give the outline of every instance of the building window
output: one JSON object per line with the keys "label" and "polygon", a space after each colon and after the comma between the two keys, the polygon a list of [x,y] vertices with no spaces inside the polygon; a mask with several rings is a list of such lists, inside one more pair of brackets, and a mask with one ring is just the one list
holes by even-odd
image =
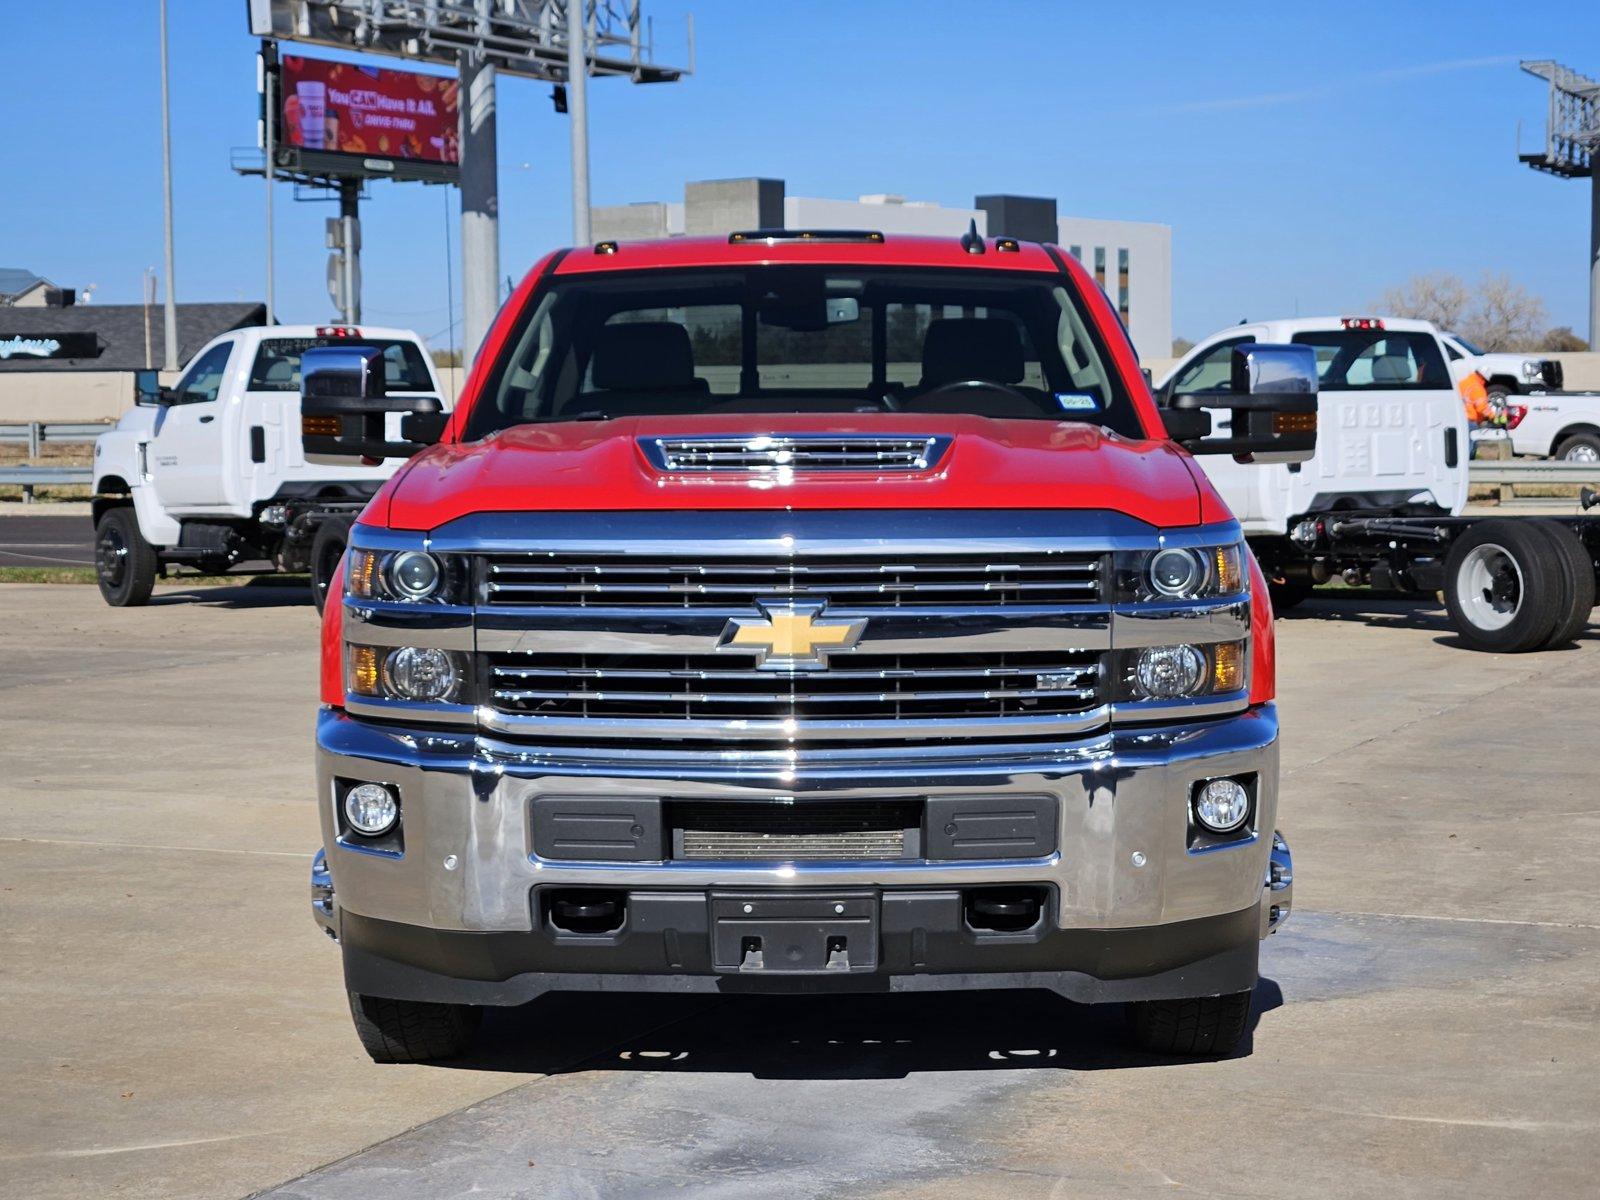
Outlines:
{"label": "building window", "polygon": [[1081,263],[1082,259],[1082,246],[1077,244],[1069,246],[1069,252],[1073,258],[1077,260]]}
{"label": "building window", "polygon": [[1121,247],[1118,251],[1118,311],[1125,328],[1129,318],[1129,250]]}
{"label": "building window", "polygon": [[1096,247],[1094,251],[1094,276],[1096,283],[1104,290],[1106,283],[1106,252],[1104,247]]}

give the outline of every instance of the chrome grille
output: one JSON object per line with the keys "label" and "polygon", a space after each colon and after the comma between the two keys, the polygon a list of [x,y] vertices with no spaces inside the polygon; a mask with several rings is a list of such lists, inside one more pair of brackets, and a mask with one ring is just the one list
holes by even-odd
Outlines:
{"label": "chrome grille", "polygon": [[483,569],[483,602],[494,606],[751,608],[757,599],[827,598],[836,610],[914,606],[965,607],[1095,604],[1101,599],[1101,556],[1095,554],[1036,552],[992,557],[936,555],[889,559],[864,555],[795,558],[709,558],[697,561],[648,555],[543,553],[489,555]]}
{"label": "chrome grille", "polygon": [[950,438],[926,435],[767,435],[759,436],[698,436],[641,438],[638,443],[657,470],[676,472],[753,472],[924,471],[934,466],[948,449]]}
{"label": "chrome grille", "polygon": [[674,859],[701,861],[897,860],[908,856],[907,831],[919,827],[920,815],[918,804],[872,803],[743,804],[677,803],[669,806]]}
{"label": "chrome grille", "polygon": [[1087,712],[1102,703],[1100,656],[1092,651],[1059,650],[1035,652],[895,655],[854,652],[835,656],[827,670],[789,673],[758,669],[755,654],[656,655],[500,654],[486,656],[490,705],[504,713],[541,717],[719,721],[801,721],[890,723],[902,719],[993,719],[1071,715]]}

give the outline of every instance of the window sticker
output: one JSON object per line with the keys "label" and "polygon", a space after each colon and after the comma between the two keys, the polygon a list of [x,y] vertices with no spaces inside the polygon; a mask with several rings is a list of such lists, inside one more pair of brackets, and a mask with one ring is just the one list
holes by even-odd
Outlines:
{"label": "window sticker", "polygon": [[1097,412],[1099,408],[1099,401],[1092,395],[1087,393],[1073,392],[1058,392],[1053,395],[1060,410],[1067,412]]}

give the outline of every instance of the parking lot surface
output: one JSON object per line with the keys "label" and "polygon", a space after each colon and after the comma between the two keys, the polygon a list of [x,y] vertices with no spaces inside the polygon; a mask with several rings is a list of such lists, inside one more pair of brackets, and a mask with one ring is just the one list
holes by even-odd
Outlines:
{"label": "parking lot surface", "polygon": [[1353,599],[1311,602],[1279,623],[1284,778],[1281,820],[1296,853],[1296,914],[1264,948],[1257,1023],[1245,1052],[1225,1062],[1168,1063],[1122,1049],[1116,1010],[1075,1007],[1040,993],[984,993],[843,999],[557,996],[490,1017],[474,1059],[442,1067],[376,1067],[365,1059],[348,1024],[335,949],[310,923],[305,875],[318,835],[311,793],[317,621],[299,588],[159,589],[152,608],[110,611],[92,587],[0,586],[5,678],[0,718],[0,1196],[272,1197],[623,1196],[1113,1197],[1158,1194],[1345,1197],[1592,1196],[1600,1164],[1600,807],[1594,765],[1600,635],[1566,651],[1507,658],[1465,652],[1433,606]]}

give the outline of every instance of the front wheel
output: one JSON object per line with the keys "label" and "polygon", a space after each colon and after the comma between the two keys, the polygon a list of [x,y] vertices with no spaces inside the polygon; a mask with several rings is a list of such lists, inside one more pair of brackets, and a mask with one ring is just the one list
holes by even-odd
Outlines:
{"label": "front wheel", "polygon": [[349,1002],[357,1034],[365,1050],[374,1062],[388,1064],[436,1061],[460,1056],[471,1044],[481,1021],[481,1009],[465,1005],[392,999],[349,992]]}
{"label": "front wheel", "polygon": [[320,524],[313,539],[310,557],[311,583],[314,603],[319,613],[323,610],[334,574],[346,549],[352,521],[347,518],[329,517]]}
{"label": "front wheel", "polygon": [[1451,622],[1469,648],[1490,652],[1517,653],[1543,648],[1561,620],[1564,583],[1555,548],[1533,521],[1499,518],[1477,523],[1454,542],[1446,558],[1444,597]]}
{"label": "front wheel", "polygon": [[101,515],[95,529],[95,559],[97,582],[102,596],[109,605],[117,607],[143,606],[150,598],[158,568],[156,551],[144,538],[139,528],[136,513],[131,506],[124,505],[108,509]]}
{"label": "front wheel", "polygon": [[1129,1028],[1134,1041],[1140,1048],[1155,1054],[1190,1057],[1220,1057],[1232,1053],[1247,1031],[1253,992],[1244,991],[1214,996],[1134,1002],[1127,1006]]}

